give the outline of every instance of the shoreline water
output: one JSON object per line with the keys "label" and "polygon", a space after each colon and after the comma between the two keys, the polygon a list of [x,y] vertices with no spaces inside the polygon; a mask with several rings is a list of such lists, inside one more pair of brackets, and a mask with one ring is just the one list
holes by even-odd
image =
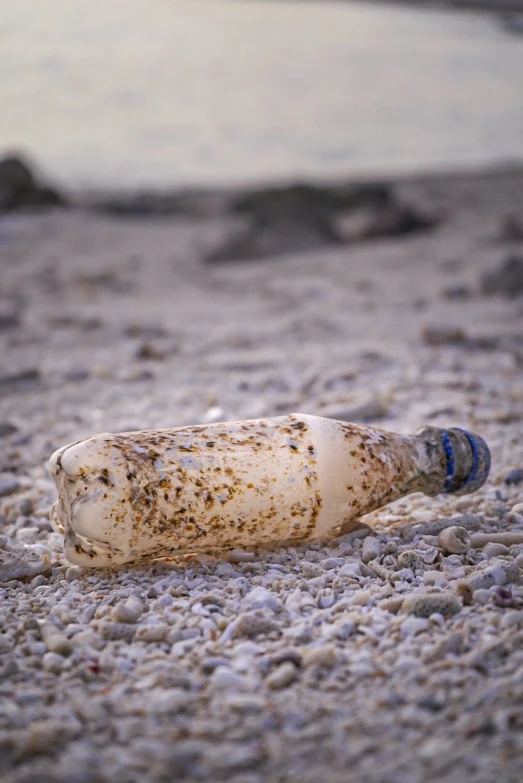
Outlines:
{"label": "shoreline water", "polygon": [[[49,175],[73,188],[204,186],[235,181],[239,183],[279,178],[377,174],[438,166],[475,165],[523,157],[523,147],[518,129],[523,125],[523,108],[518,73],[523,72],[523,44],[485,17],[406,7],[344,3],[261,3],[203,2],[155,3],[145,15],[140,0],[131,0],[124,13],[120,0],[109,0],[97,14],[72,8],[65,0],[43,0],[37,9],[25,10],[26,1],[8,0],[3,12],[0,103],[7,107],[0,130],[0,148],[32,153]],[[60,29],[53,23],[53,13],[60,17]]]}

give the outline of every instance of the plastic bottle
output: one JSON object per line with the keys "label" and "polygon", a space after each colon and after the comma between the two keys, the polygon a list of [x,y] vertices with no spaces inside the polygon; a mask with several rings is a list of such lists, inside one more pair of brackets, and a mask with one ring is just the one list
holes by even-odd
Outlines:
{"label": "plastic bottle", "polygon": [[51,514],[54,529],[65,534],[65,555],[71,563],[95,567],[120,564],[134,560],[254,545],[290,543],[347,532],[356,518],[402,496],[419,491],[431,496],[441,493],[471,493],[483,484],[488,475],[491,456],[483,439],[459,429],[422,428],[416,435],[408,436],[309,415],[293,414],[258,420],[116,434],[100,434],[57,450],[50,459],[49,468],[60,492]]}

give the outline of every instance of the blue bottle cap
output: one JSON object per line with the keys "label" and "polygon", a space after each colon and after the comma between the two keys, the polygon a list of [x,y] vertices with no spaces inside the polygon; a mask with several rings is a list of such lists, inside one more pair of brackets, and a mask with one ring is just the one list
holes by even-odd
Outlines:
{"label": "blue bottle cap", "polygon": [[[455,494],[466,494],[473,493],[485,483],[489,475],[491,464],[491,454],[486,442],[479,436],[460,428],[453,428],[447,431],[442,430],[442,442],[444,447],[447,463],[447,471],[444,492]],[[458,432],[464,435],[470,446],[472,457],[472,466],[469,473],[456,482],[456,467],[454,449],[448,432]]]}

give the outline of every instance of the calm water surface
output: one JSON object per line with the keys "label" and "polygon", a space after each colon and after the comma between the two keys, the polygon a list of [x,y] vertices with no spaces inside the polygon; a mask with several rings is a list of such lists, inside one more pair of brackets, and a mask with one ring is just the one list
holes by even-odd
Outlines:
{"label": "calm water surface", "polygon": [[343,3],[226,0],[0,0],[0,153],[13,146],[30,151],[48,172],[73,186],[125,186],[223,182],[299,175],[326,175],[491,162],[523,157],[523,37],[508,36],[487,17]]}

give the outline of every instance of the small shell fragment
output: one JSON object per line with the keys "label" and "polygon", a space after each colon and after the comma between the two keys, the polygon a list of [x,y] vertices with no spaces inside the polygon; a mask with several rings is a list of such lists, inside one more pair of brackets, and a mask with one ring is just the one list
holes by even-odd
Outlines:
{"label": "small shell fragment", "polygon": [[510,547],[514,545],[523,544],[523,532],[512,531],[505,531],[507,532],[489,533],[474,533],[471,537],[471,546],[474,548],[482,548],[491,542],[505,545],[505,546]]}
{"label": "small shell fragment", "polygon": [[508,555],[510,551],[508,547],[501,543],[489,542],[483,549],[483,554],[490,558]]}
{"label": "small shell fragment", "polygon": [[73,648],[71,643],[59,630],[56,626],[49,622],[44,622],[40,628],[42,639],[46,646],[48,651],[49,652],[58,654],[62,656],[69,656]]}
{"label": "small shell fragment", "polygon": [[0,582],[4,582],[17,579],[21,579],[38,575],[49,571],[51,567],[51,552],[47,547],[38,544],[21,547],[17,546],[10,546],[0,550]]}
{"label": "small shell fragment", "polygon": [[470,603],[473,593],[478,590],[491,588],[495,585],[503,586],[511,583],[519,584],[521,577],[521,570],[514,562],[499,562],[473,574],[467,578],[458,581],[456,591],[463,598],[465,602]]}
{"label": "small shell fragment", "polygon": [[458,613],[461,609],[461,601],[454,593],[447,591],[439,592],[423,592],[413,593],[407,596],[403,602],[402,607],[402,612],[408,614],[412,614],[418,617],[427,618],[436,613],[441,614],[446,617]]}
{"label": "small shell fragment", "polygon": [[406,550],[401,552],[397,559],[397,562],[400,569],[409,569],[414,570],[422,566],[422,559],[416,551],[412,550]]}
{"label": "small shell fragment", "polygon": [[451,526],[441,531],[438,538],[441,546],[448,554],[461,554],[467,551],[470,546],[470,534],[464,527],[458,526]]}
{"label": "small shell fragment", "polygon": [[365,563],[367,563],[379,557],[380,553],[380,540],[373,536],[368,536],[363,540],[362,551],[362,558]]}
{"label": "small shell fragment", "polygon": [[251,638],[261,635],[269,634],[274,631],[280,630],[278,623],[275,622],[270,615],[260,610],[250,612],[246,612],[240,617],[236,626],[236,631],[237,635],[242,635]]}
{"label": "small shell fragment", "polygon": [[265,678],[265,683],[268,688],[272,690],[279,690],[287,687],[293,683],[297,679],[298,673],[296,666],[292,663],[287,661],[282,663]]}

